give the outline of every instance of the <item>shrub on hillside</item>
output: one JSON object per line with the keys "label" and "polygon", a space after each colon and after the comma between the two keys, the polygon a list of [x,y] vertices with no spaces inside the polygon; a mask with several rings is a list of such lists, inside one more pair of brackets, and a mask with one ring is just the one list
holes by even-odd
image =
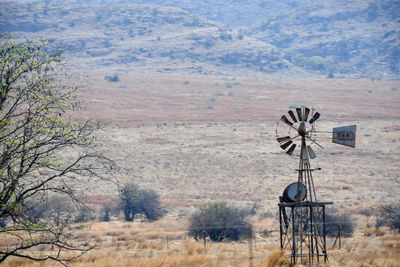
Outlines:
{"label": "shrub on hillside", "polygon": [[164,211],[162,208],[161,203],[159,199],[159,195],[153,190],[144,190],[140,188],[133,184],[129,183],[124,186],[121,191],[120,196],[122,209],[123,209],[126,221],[133,221],[136,214],[141,214],[145,215],[148,220],[152,221],[156,220],[160,218],[164,215]]}
{"label": "shrub on hillside", "polygon": [[117,74],[112,75],[114,76],[105,76],[104,79],[110,82],[118,82],[119,80],[119,78]]}
{"label": "shrub on hillside", "polygon": [[224,202],[216,202],[214,203],[210,203],[200,206],[196,212],[189,218],[189,235],[194,237],[196,240],[200,237],[207,235],[212,241],[221,241],[225,239],[238,240],[244,237],[250,237],[252,233],[252,227],[244,218],[249,214],[248,212],[229,205]]}

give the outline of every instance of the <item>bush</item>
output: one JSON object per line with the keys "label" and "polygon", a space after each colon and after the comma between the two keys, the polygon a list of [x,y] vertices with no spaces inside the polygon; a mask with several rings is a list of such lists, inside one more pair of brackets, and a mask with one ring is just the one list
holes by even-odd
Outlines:
{"label": "bush", "polygon": [[72,222],[79,223],[91,221],[95,218],[94,213],[90,208],[86,206],[81,203],[81,205],[75,205],[69,197],[57,194],[55,194],[50,196],[45,199],[31,199],[25,203],[26,205],[25,210],[23,210],[25,220],[35,223],[46,222],[51,222],[58,226],[64,225],[65,223]]}
{"label": "bush", "polygon": [[332,212],[327,212],[325,216],[326,220],[325,222],[326,224],[326,235],[332,237],[336,237],[340,230],[340,232],[341,236],[348,237],[352,236],[352,235],[354,231],[354,224],[351,219],[351,215],[349,214],[341,214],[336,211],[330,211]]}
{"label": "bush", "polygon": [[137,187],[136,185],[129,183],[122,188],[120,196],[122,208],[123,209],[126,221],[133,221],[136,214],[141,214],[145,215],[148,220],[153,221],[161,218],[164,214],[158,194],[152,190],[144,190]]}
{"label": "bush", "polygon": [[74,222],[77,223],[82,223],[94,220],[95,218],[95,213],[90,208],[86,206],[82,206],[75,215],[74,218]]}
{"label": "bush", "polygon": [[99,220],[102,221],[107,222],[111,220],[111,216],[112,216],[119,213],[120,211],[118,205],[114,205],[114,203],[103,203],[103,206],[101,211],[100,212]]}
{"label": "bush", "polygon": [[384,226],[390,227],[388,228],[392,229],[396,229],[400,230],[400,204],[393,204],[391,205],[386,205],[382,206],[379,208],[377,213],[376,228]]}
{"label": "bush", "polygon": [[197,240],[205,234],[212,240],[220,242],[225,239],[238,240],[244,237],[250,237],[252,233],[252,227],[245,219],[249,212],[230,206],[224,202],[214,202],[216,203],[211,203],[200,206],[198,210],[193,214],[189,220],[189,235],[194,237]]}
{"label": "bush", "polygon": [[73,214],[76,212],[76,208],[69,197],[57,194],[52,195],[45,199],[31,199],[24,204],[26,204],[25,208],[26,208],[23,212],[26,221],[30,221],[35,223],[39,223],[41,221],[46,221],[51,222],[58,226],[65,224],[67,222],[72,221]]}

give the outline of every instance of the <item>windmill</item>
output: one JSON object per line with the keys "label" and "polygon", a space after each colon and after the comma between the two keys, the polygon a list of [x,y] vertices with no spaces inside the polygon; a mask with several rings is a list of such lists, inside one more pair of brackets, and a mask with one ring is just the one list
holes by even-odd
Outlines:
{"label": "windmill", "polygon": [[318,138],[321,134],[332,133],[332,142],[346,146],[355,147],[356,125],[333,128],[331,132],[316,131],[316,122],[320,117],[320,113],[311,108],[303,107],[288,111],[287,115],[282,115],[276,127],[276,139],[280,146],[289,156],[299,156],[298,178],[297,181],[287,186],[284,191],[279,203],[280,233],[280,242],[281,250],[291,249],[291,264],[301,263],[302,264],[306,263],[310,264],[319,263],[322,256],[324,262],[327,262],[325,223],[325,206],[334,202],[318,202],[313,179],[313,172],[321,168],[312,169],[310,163],[311,159],[316,159],[316,154],[312,146],[316,147],[323,148]]}

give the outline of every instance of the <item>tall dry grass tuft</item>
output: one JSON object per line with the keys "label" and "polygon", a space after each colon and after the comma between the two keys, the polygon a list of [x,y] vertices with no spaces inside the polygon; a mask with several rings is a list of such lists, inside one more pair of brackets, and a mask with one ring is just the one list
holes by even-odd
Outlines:
{"label": "tall dry grass tuft", "polygon": [[205,252],[206,249],[204,245],[192,240],[184,240],[184,241],[183,245],[186,251],[187,255],[192,255],[196,252],[197,254],[201,254]]}
{"label": "tall dry grass tuft", "polygon": [[147,249],[154,250],[152,249],[161,250],[163,247],[163,245],[159,243],[161,242],[151,241],[140,241],[138,244],[137,248],[140,249]]}
{"label": "tall dry grass tuft", "polygon": [[165,232],[154,231],[150,231],[148,232],[144,232],[138,233],[134,235],[133,234],[133,238],[137,241],[141,241],[155,239],[166,239],[166,235],[167,236]]}
{"label": "tall dry grass tuft", "polygon": [[371,235],[375,234],[376,229],[372,227],[365,229],[363,233],[364,236],[366,237],[373,236]]}
{"label": "tall dry grass tuft", "polygon": [[280,250],[275,250],[270,253],[267,260],[267,267],[270,267],[281,266],[288,263],[288,258],[284,256],[284,253]]}
{"label": "tall dry grass tuft", "polygon": [[375,235],[378,236],[384,236],[386,233],[386,229],[381,227],[377,228],[375,231]]}

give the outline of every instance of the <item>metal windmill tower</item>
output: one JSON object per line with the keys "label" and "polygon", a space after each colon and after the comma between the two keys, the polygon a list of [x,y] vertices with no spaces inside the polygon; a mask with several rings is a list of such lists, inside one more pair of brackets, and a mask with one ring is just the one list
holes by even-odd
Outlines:
{"label": "metal windmill tower", "polygon": [[[320,113],[306,107],[288,111],[289,118],[285,115],[282,116],[276,127],[276,139],[279,143],[281,148],[289,155],[293,155],[297,147],[299,147],[299,166],[296,170],[298,173],[298,180],[286,187],[280,199],[279,205],[280,231],[280,244],[281,250],[291,249],[291,265],[298,263],[305,264],[313,264],[327,261],[325,222],[325,206],[334,202],[319,202],[316,195],[313,177],[313,172],[320,169],[312,169],[309,161],[317,156],[311,146],[316,146],[323,148],[317,141],[317,135],[328,132],[320,132],[315,129],[315,122],[320,118]],[[332,135],[332,141],[338,144],[355,147],[355,143],[356,125],[333,128]]]}

